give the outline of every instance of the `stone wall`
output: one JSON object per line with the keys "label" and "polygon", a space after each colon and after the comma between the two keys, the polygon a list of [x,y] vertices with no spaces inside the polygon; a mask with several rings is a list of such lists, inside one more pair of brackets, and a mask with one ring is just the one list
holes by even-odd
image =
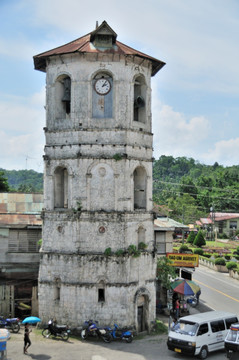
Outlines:
{"label": "stone wall", "polygon": [[[70,323],[74,327],[78,327],[82,325],[84,321],[92,317],[105,324],[111,325],[115,322],[123,325],[130,325],[135,326],[135,320],[137,301],[136,302],[137,293],[141,288],[141,293],[146,294],[149,298],[149,321],[154,321],[155,295],[155,264],[152,260],[152,254],[144,253],[138,258],[127,256],[118,257],[114,256],[106,257],[102,255],[68,256],[63,255],[44,254],[42,260],[40,274],[40,288],[39,297],[41,312],[41,317],[43,322],[47,322],[49,318],[54,317],[59,320]],[[60,300],[55,298],[55,288],[56,284],[53,279],[60,279]],[[98,287],[103,287],[105,291],[105,301],[101,302],[98,298]]]}

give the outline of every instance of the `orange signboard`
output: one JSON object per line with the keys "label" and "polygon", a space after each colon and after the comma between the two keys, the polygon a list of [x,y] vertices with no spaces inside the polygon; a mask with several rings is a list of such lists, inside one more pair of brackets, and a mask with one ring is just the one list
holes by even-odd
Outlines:
{"label": "orange signboard", "polygon": [[171,260],[172,264],[170,265],[177,267],[192,267],[190,268],[198,267],[199,263],[199,255],[197,254],[192,254],[174,253],[167,253],[167,258]]}

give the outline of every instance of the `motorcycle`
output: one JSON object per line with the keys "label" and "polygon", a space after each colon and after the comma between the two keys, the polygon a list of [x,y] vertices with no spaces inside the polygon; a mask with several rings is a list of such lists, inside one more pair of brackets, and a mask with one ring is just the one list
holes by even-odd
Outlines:
{"label": "motorcycle", "polygon": [[94,337],[98,337],[102,339],[103,341],[107,343],[111,342],[112,338],[112,337],[108,328],[100,328],[98,325],[98,321],[89,320],[84,322],[84,326],[81,332],[81,338],[85,340],[90,336]]}
{"label": "motorcycle", "polygon": [[14,333],[18,333],[20,329],[20,323],[19,325],[20,319],[18,318],[9,318],[5,319],[4,317],[0,316],[0,328],[5,328],[12,331]]}
{"label": "motorcycle", "polygon": [[117,324],[114,324],[114,328],[112,329],[110,329],[110,333],[113,339],[125,340],[127,343],[131,343],[133,339],[133,334],[127,329],[120,329]]}
{"label": "motorcycle", "polygon": [[67,341],[69,337],[70,331],[70,330],[67,325],[58,325],[52,319],[48,321],[48,326],[43,329],[42,333],[43,337],[48,338],[51,336],[56,337],[60,337],[62,340]]}

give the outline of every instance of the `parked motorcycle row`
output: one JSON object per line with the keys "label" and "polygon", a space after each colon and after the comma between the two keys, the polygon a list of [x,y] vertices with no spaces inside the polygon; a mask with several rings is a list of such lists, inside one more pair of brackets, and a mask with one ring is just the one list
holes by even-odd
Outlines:
{"label": "parked motorcycle row", "polygon": [[[98,321],[89,320],[84,322],[83,328],[81,332],[81,339],[85,340],[90,337],[102,339],[104,342],[108,343],[114,340],[123,340],[127,342],[127,343],[131,343],[133,339],[133,335],[131,331],[127,329],[121,328],[115,323],[113,328],[107,327],[99,327]],[[42,331],[43,337],[48,338],[52,336],[61,338],[62,340],[67,341],[69,337],[71,331],[67,325],[58,325],[52,318],[46,327]],[[5,319],[4,317],[0,316],[0,328],[5,328],[14,333],[18,333],[20,329],[20,318],[9,318]]]}
{"label": "parked motorcycle row", "polygon": [[107,327],[99,327],[97,321],[89,320],[84,322],[84,326],[81,332],[81,338],[85,340],[89,337],[97,337],[101,339],[105,342],[108,343],[112,341],[113,340],[124,340],[129,343],[131,343],[133,339],[133,335],[130,330],[124,329],[120,329],[115,323],[113,328]]}

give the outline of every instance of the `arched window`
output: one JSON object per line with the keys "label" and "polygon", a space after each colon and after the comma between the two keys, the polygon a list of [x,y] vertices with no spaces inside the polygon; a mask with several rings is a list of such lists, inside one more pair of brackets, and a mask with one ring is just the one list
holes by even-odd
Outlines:
{"label": "arched window", "polygon": [[68,206],[68,173],[67,169],[62,167],[58,167],[55,171],[54,176],[54,207],[57,208],[67,208]]}
{"label": "arched window", "polygon": [[146,122],[146,87],[144,78],[141,76],[139,76],[135,79],[134,84],[134,105],[133,103],[134,109],[134,121],[136,121],[144,123]]}
{"label": "arched window", "polygon": [[143,248],[143,244],[145,244],[145,230],[143,226],[140,226],[138,229],[138,248],[142,248],[141,249]]}
{"label": "arched window", "polygon": [[55,103],[56,105],[56,118],[59,119],[63,119],[70,115],[71,109],[71,80],[69,76],[65,75],[61,75],[57,80],[55,85],[56,99]]}
{"label": "arched window", "polygon": [[92,117],[95,118],[112,118],[113,116],[113,80],[111,76],[105,73],[98,73],[94,78],[92,82]]}
{"label": "arched window", "polygon": [[134,180],[134,209],[146,209],[146,192],[147,178],[145,169],[142,167],[137,167],[134,172],[133,176]]}

